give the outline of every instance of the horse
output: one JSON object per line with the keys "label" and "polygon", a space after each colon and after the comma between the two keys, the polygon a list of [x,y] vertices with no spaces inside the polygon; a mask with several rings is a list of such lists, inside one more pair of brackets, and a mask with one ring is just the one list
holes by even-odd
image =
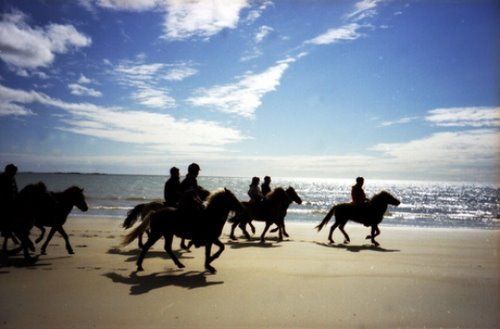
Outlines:
{"label": "horse", "polygon": [[[178,203],[174,206],[163,202],[154,201],[147,203],[139,204],[127,212],[127,216],[124,221],[122,225],[123,228],[128,229],[133,226],[135,222],[139,219],[143,220],[150,212],[156,211],[165,207],[177,207]],[[184,200],[199,197],[199,201],[202,202],[206,200],[210,193],[210,192],[202,188],[199,188],[195,191],[191,191],[184,193],[180,199],[180,203],[184,202]],[[185,245],[185,239],[181,239],[181,248],[187,250],[190,248],[191,244]],[[143,249],[142,233],[138,238],[138,245],[139,249]],[[149,228],[145,232],[149,237]]]}
{"label": "horse", "polygon": [[333,215],[335,215],[335,221],[330,230],[328,238],[331,244],[335,243],[332,237],[334,231],[338,226],[345,238],[344,243],[349,243],[350,239],[348,235],[344,230],[344,227],[349,219],[367,226],[371,226],[371,234],[365,237],[370,240],[375,246],[379,246],[379,243],[374,238],[380,234],[378,226],[382,221],[388,205],[398,206],[401,202],[385,190],[373,196],[374,197],[365,204],[360,205],[356,205],[352,203],[343,203],[333,206],[319,225],[315,227],[319,232],[325,224],[326,225]]}
{"label": "horse", "polygon": [[0,229],[5,236],[17,236],[21,242],[21,246],[14,251],[23,250],[25,260],[31,263],[35,262],[37,258],[32,257],[29,252],[29,250],[34,251],[34,245],[29,237],[30,232],[35,223],[36,219],[39,215],[43,208],[44,201],[47,194],[47,189],[43,181],[35,184],[30,184],[24,187],[19,193],[11,206],[12,207],[5,221],[2,222]]}
{"label": "horse", "polygon": [[37,243],[43,240],[45,232],[44,226],[52,227],[47,238],[41,248],[41,254],[46,254],[46,249],[55,232],[59,232],[65,240],[66,251],[70,254],[75,254],[70,244],[68,236],[63,227],[69,214],[74,206],[84,212],[88,210],[88,206],[83,193],[83,189],[73,185],[62,192],[49,192],[45,199],[46,201],[39,216],[36,219],[35,226],[41,230],[41,235],[34,241]]}
{"label": "horse", "polygon": [[[231,191],[225,189],[212,194],[208,197],[207,206],[199,210],[192,219],[183,208],[165,207],[155,212],[151,212],[143,219],[142,223],[131,232],[125,236],[121,246],[126,246],[143,233],[146,228],[150,227],[151,231],[150,236],[141,251],[137,261],[137,271],[143,271],[142,265],[144,258],[151,246],[163,236],[165,240],[165,250],[179,269],[185,267],[178,259],[172,250],[172,242],[174,235],[181,238],[191,239],[197,247],[205,245],[205,267],[210,273],[215,273],[216,269],[210,265],[213,261],[219,257],[225,248],[223,243],[219,239],[224,225],[230,211],[240,211],[244,208]],[[220,249],[211,256],[211,248],[214,243]]]}
{"label": "horse", "polygon": [[266,225],[261,235],[260,240],[263,243],[267,231],[272,224],[276,224],[278,227],[279,235],[278,240],[281,241],[284,235],[288,237],[288,234],[285,229],[284,221],[289,205],[293,202],[299,204],[303,203],[301,199],[298,195],[293,187],[288,187],[286,190],[280,187],[278,187],[266,195],[266,199],[258,204],[247,202],[242,202],[245,208],[245,211],[238,213],[232,218],[229,220],[232,224],[230,236],[230,239],[235,240],[234,231],[237,225],[242,230],[246,238],[250,241],[250,236],[246,230],[245,226],[248,222],[250,224],[253,219],[266,222]]}
{"label": "horse", "polygon": [[[135,222],[139,219],[143,219],[151,212],[156,211],[167,206],[164,203],[155,201],[152,202],[139,204],[135,206],[135,207],[128,211],[127,216],[124,221],[122,225],[123,229],[128,229],[133,226]],[[138,238],[138,246],[140,249],[143,247],[142,234]],[[149,233],[146,229],[146,232],[149,236]]]}

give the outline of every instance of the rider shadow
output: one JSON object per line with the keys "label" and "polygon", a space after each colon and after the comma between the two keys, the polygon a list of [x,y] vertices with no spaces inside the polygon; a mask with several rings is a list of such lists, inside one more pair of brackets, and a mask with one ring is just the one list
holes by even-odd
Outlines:
{"label": "rider shadow", "polygon": [[177,286],[191,290],[192,289],[206,287],[213,285],[223,284],[223,281],[207,282],[207,272],[201,272],[191,271],[182,273],[178,275],[170,274],[182,270],[175,270],[164,273],[154,273],[138,277],[137,272],[133,272],[127,277],[114,272],[105,273],[104,275],[116,283],[120,283],[130,285],[130,295],[139,295],[150,292],[152,290],[168,286]]}
{"label": "rider shadow", "polygon": [[[0,268],[6,268],[10,267],[19,268],[24,268],[35,269],[53,265],[51,264],[53,263],[33,262],[35,263],[31,262],[25,260],[24,257],[15,257],[5,258],[1,256],[0,257]],[[38,256],[35,257],[38,258]]]}
{"label": "rider shadow", "polygon": [[[126,250],[122,250],[118,248],[112,248],[107,251],[108,254],[127,256],[130,256],[124,261],[129,262],[135,262],[138,258],[141,251],[140,249]],[[165,259],[171,259],[169,255],[163,250],[153,251],[150,250],[145,256],[144,259],[151,258],[155,258],[159,257]],[[192,259],[193,257],[186,256],[185,254],[190,252],[183,250],[176,250],[173,251],[177,258],[188,259]]]}
{"label": "rider shadow", "polygon": [[252,247],[265,248],[272,248],[281,247],[281,245],[273,243],[268,242],[264,242],[264,243],[260,242],[260,239],[251,239],[253,240],[235,241],[231,241],[231,240],[226,243],[228,245],[233,249],[239,249]]}
{"label": "rider shadow", "polygon": [[340,249],[344,249],[351,252],[358,252],[366,250],[374,251],[379,252],[400,252],[400,250],[398,249],[389,249],[383,248],[379,246],[369,245],[355,245],[337,244],[333,244],[318,242],[313,242],[316,244],[324,247]]}

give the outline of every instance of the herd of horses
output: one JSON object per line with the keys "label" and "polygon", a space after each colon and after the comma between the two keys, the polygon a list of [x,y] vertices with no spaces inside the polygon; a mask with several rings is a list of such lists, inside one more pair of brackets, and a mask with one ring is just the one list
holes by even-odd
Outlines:
{"label": "herd of horses", "polygon": [[[278,232],[278,242],[288,235],[285,226],[285,217],[291,203],[301,204],[302,200],[293,187],[283,188],[277,187],[267,195],[265,200],[258,203],[252,202],[240,202],[232,192],[226,188],[210,193],[201,207],[196,200],[187,198],[180,207],[169,207],[160,202],[154,202],[139,204],[128,212],[123,224],[124,229],[132,229],[123,238],[122,247],[137,239],[139,244],[140,253],[137,262],[137,271],[143,270],[142,263],[149,249],[163,236],[164,248],[178,268],[184,267],[172,250],[172,244],[174,236],[182,239],[181,248],[188,250],[193,244],[197,247],[205,246],[205,269],[212,273],[217,270],[210,264],[224,252],[224,244],[220,239],[226,220],[231,224],[230,239],[237,240],[234,230],[239,227],[245,237],[250,240],[251,236],[246,229],[247,224],[255,234],[255,228],[252,224],[253,220],[265,222],[265,227],[260,237],[261,242],[265,242],[265,235],[273,224],[277,227],[270,232]],[[73,255],[73,250],[63,226],[71,210],[75,206],[82,211],[87,211],[88,207],[82,188],[73,186],[62,192],[49,192],[44,183],[29,184],[21,190],[10,213],[0,223],[0,229],[5,238],[3,246],[3,254],[13,254],[23,250],[26,262],[35,262],[37,258],[30,255],[30,251],[34,251],[35,247],[30,238],[30,233],[34,225],[41,230],[41,235],[35,240],[36,244],[44,239],[45,227],[51,227],[48,236],[41,248],[41,254],[45,254],[48,244],[56,231],[64,238],[67,252]],[[345,237],[344,243],[349,243],[350,239],[344,228],[349,219],[371,228],[371,233],[366,237],[376,246],[380,245],[374,238],[380,234],[379,226],[389,205],[399,205],[400,201],[387,192],[383,191],[373,196],[370,201],[363,205],[355,205],[351,203],[343,203],[334,205],[319,225],[315,227],[319,232],[335,215],[335,221],[330,230],[328,237],[330,243],[335,243],[332,237],[334,230],[338,227]],[[7,252],[7,238],[11,238],[21,246]],[[148,240],[143,244],[142,237],[145,232]],[[212,254],[213,245],[219,248]],[[139,225],[133,225],[140,220]]]}

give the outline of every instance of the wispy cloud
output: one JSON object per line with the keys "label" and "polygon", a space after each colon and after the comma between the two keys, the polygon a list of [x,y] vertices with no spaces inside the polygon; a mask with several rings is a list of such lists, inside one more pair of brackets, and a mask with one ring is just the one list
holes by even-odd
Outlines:
{"label": "wispy cloud", "polygon": [[116,66],[114,70],[119,82],[123,85],[134,88],[131,97],[140,104],[150,107],[163,108],[169,108],[177,106],[174,98],[170,96],[166,82],[181,81],[198,73],[192,64],[188,62],[171,64],[161,63],[144,63],[144,57],[137,60],[131,61],[124,61]]}
{"label": "wispy cloud", "polygon": [[394,126],[392,125],[404,124],[409,123],[419,118],[420,117],[413,116],[415,117],[404,117],[397,120],[387,121],[382,122],[380,125],[381,127]]}
{"label": "wispy cloud", "polygon": [[0,117],[3,116],[22,116],[35,115],[32,111],[28,109],[23,106],[17,104],[6,102],[2,102],[0,99]]}
{"label": "wispy cloud", "polygon": [[26,74],[25,69],[32,69],[49,66],[54,61],[56,54],[65,54],[72,48],[79,48],[91,45],[91,38],[80,32],[72,25],[49,24],[44,27],[31,27],[26,23],[27,16],[21,12],[16,10],[9,13],[4,13],[0,22],[0,58],[13,68],[18,70],[20,75]]}
{"label": "wispy cloud", "polygon": [[70,89],[71,94],[79,96],[83,96],[100,97],[102,96],[102,93],[92,88],[86,87],[76,83],[73,83],[68,85],[69,91]]}
{"label": "wispy cloud", "polygon": [[263,41],[274,29],[271,27],[264,25],[260,27],[254,38],[256,43],[259,43]]}
{"label": "wispy cloud", "polygon": [[238,130],[210,121],[177,119],[170,115],[134,110],[128,110],[117,107],[103,107],[88,103],[72,103],[63,101],[38,92],[10,88],[0,85],[0,101],[1,107],[16,106],[22,106],[30,104],[40,104],[65,111],[69,116],[62,119],[61,124],[55,128],[62,130],[84,135],[120,142],[142,145],[151,150],[172,152],[178,154],[198,152],[224,151],[226,145],[238,142],[246,138]]}
{"label": "wispy cloud", "polygon": [[363,19],[366,18],[375,16],[377,14],[376,9],[377,5],[383,1],[381,0],[363,0],[358,2],[354,5],[355,9],[351,12],[349,13],[345,16],[346,18],[354,21],[358,21]]}
{"label": "wispy cloud", "polygon": [[206,106],[218,111],[234,114],[244,117],[249,118],[253,117],[255,111],[262,103],[262,97],[269,92],[276,90],[284,73],[295,59],[290,57],[288,60],[279,61],[273,66],[263,72],[255,74],[245,74],[238,82],[206,88],[197,89],[196,95],[187,100],[192,104],[198,106]]}
{"label": "wispy cloud", "polygon": [[352,23],[336,28],[332,28],[320,35],[319,35],[312,39],[306,41],[305,44],[324,45],[330,44],[337,43],[341,41],[355,40],[363,35],[358,31],[365,26],[356,23]]}
{"label": "wispy cloud", "polygon": [[81,73],[80,77],[77,82],[80,84],[88,84],[92,83],[92,80],[88,78],[82,74]]}
{"label": "wispy cloud", "polygon": [[468,126],[475,127],[500,127],[500,107],[460,107],[456,108],[440,108],[429,111],[425,119],[430,122],[438,126],[453,127],[451,126],[460,127],[464,127]]}
{"label": "wispy cloud", "polygon": [[273,5],[273,2],[271,1],[262,1],[258,8],[250,10],[246,18],[246,22],[247,21],[250,23],[252,23],[257,20],[268,7]]}

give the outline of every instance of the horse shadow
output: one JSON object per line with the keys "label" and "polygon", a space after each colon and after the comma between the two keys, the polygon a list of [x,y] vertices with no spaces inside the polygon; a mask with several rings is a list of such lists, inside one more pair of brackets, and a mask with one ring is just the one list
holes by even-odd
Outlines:
{"label": "horse shadow", "polygon": [[402,250],[396,249],[387,249],[379,246],[369,245],[356,245],[338,244],[334,244],[319,242],[313,242],[317,245],[330,248],[343,249],[344,249],[351,252],[359,252],[367,250],[371,251],[382,252],[399,252]]}
{"label": "horse shadow", "polygon": [[172,273],[182,271],[180,270],[172,270],[165,273],[159,273],[159,272],[141,276],[137,275],[137,272],[132,272],[128,277],[114,272],[110,272],[103,275],[116,283],[120,283],[130,285],[130,295],[139,295],[150,292],[152,290],[169,286],[176,286],[188,289],[188,290],[222,284],[225,282],[219,281],[211,282],[207,281],[207,272],[201,272],[191,271],[182,273],[178,275]]}
{"label": "horse shadow", "polygon": [[[129,256],[125,261],[128,262],[136,262],[138,258],[141,251],[140,249],[124,250],[117,248],[113,247],[107,251],[107,254]],[[145,258],[155,258],[159,257],[165,259],[171,259],[169,255],[163,250],[156,251],[149,251],[145,256]],[[195,257],[186,256],[185,254],[190,252],[183,250],[176,250],[173,251],[177,258],[187,259],[191,259]]]}
{"label": "horse shadow", "polygon": [[244,240],[234,241],[230,240],[226,242],[226,245],[229,245],[232,249],[253,248],[251,247],[264,248],[272,248],[281,247],[281,245],[273,243],[268,242],[264,242],[264,243],[260,242],[260,239],[254,239],[248,240]]}
{"label": "horse shadow", "polygon": [[42,262],[38,261],[38,256],[35,256],[35,258],[33,262],[25,261],[27,260],[23,257],[10,257],[0,256],[0,268],[9,268],[7,267],[22,268],[35,269],[53,265],[50,263]]}

